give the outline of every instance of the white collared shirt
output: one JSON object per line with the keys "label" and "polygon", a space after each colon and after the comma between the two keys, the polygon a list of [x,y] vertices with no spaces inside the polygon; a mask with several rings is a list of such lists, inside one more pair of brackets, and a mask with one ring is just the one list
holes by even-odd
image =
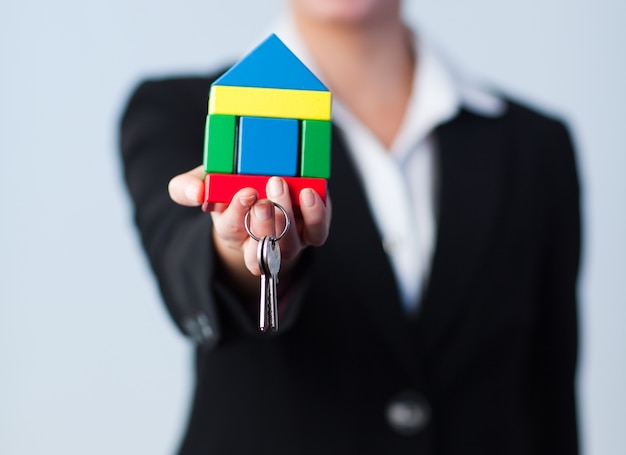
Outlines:
{"label": "white collared shirt", "polygon": [[[502,100],[459,77],[443,60],[423,37],[414,33],[414,47],[417,53],[417,66],[414,72],[413,88],[405,116],[396,138],[388,149],[333,95],[333,122],[342,129],[350,152],[364,183],[368,202],[381,236],[382,243],[394,271],[403,305],[408,312],[415,312],[418,308],[423,285],[428,278],[435,245],[436,223],[436,149],[433,134],[436,127],[455,117],[462,106],[482,116],[500,116],[506,108]],[[287,19],[280,22],[273,32],[324,82],[324,75],[319,72],[293,22]]]}

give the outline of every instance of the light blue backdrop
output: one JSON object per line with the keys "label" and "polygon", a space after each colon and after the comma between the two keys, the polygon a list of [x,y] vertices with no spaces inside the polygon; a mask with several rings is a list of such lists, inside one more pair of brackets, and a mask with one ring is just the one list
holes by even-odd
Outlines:
{"label": "light blue backdrop", "polygon": [[[0,15],[0,453],[10,455],[61,454],[170,454],[176,445],[185,418],[190,391],[191,351],[167,317],[138,244],[122,183],[116,145],[118,113],[131,89],[141,76],[207,71],[248,49],[281,9],[281,1],[226,0],[105,0],[3,0]],[[626,404],[626,278],[625,155],[624,151],[626,3],[620,0],[534,0],[507,2],[492,0],[452,0],[440,2],[408,1],[407,15],[470,73],[569,121],[578,147],[584,193],[585,247],[581,289],[582,333],[580,387],[583,444],[588,455],[623,454],[626,440],[622,417]]]}

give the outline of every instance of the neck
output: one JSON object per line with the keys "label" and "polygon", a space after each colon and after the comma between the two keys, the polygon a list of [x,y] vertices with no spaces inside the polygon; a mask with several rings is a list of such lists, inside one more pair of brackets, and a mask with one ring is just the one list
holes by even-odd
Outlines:
{"label": "neck", "polygon": [[391,145],[401,124],[411,91],[415,59],[409,30],[398,15],[377,18],[368,22],[355,24],[321,23],[294,13],[295,23],[319,69],[322,77],[335,97],[339,100],[363,123],[372,131],[387,148]]}

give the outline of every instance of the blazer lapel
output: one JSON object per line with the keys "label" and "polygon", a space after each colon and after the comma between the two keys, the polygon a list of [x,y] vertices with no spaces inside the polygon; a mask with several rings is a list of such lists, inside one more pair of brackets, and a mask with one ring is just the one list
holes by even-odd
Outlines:
{"label": "blazer lapel", "polygon": [[363,183],[358,177],[342,139],[335,129],[333,139],[332,175],[329,181],[329,192],[333,207],[331,230],[325,248],[340,251],[333,259],[335,264],[329,265],[339,273],[343,270],[351,270],[351,274],[345,274],[346,280],[353,280],[346,284],[357,291],[353,303],[358,311],[368,312],[378,329],[372,336],[379,336],[387,343],[400,361],[416,374],[416,364],[409,331],[409,326],[400,303],[394,275],[382,245],[379,232],[374,222],[362,187]]}
{"label": "blazer lapel", "polygon": [[[359,178],[341,137],[333,131],[332,175],[328,185],[333,207],[333,218],[330,235],[325,247],[342,252],[329,267],[338,273],[348,268],[356,273],[346,274],[346,279],[353,279],[348,285],[357,291],[354,303],[360,311],[367,311],[379,329],[373,336],[378,336],[389,345],[399,361],[419,380],[419,353],[414,342],[416,336],[421,349],[430,349],[445,337],[465,315],[468,310],[464,297],[469,292],[489,253],[499,211],[506,198],[504,193],[508,166],[505,143],[506,133],[503,118],[484,118],[462,111],[458,117],[438,129],[440,193],[437,238],[431,271],[417,318],[412,321],[401,308],[395,278],[382,244]],[[365,251],[368,256],[366,260],[361,260]]]}
{"label": "blazer lapel", "polygon": [[431,349],[449,333],[468,311],[465,297],[482,272],[482,266],[490,251],[497,226],[496,219],[505,198],[507,171],[504,119],[480,117],[462,110],[458,117],[439,128],[436,133],[439,149],[439,174],[440,178],[439,211],[436,245],[429,282],[420,308],[418,336],[422,340],[424,349]]}

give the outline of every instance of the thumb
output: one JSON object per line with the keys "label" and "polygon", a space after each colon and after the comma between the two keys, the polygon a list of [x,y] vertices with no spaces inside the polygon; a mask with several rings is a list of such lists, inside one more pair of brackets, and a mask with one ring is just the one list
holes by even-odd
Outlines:
{"label": "thumb", "polygon": [[198,206],[202,203],[204,190],[204,170],[202,165],[191,170],[176,176],[171,179],[168,185],[168,191],[171,199],[178,204],[186,206]]}

